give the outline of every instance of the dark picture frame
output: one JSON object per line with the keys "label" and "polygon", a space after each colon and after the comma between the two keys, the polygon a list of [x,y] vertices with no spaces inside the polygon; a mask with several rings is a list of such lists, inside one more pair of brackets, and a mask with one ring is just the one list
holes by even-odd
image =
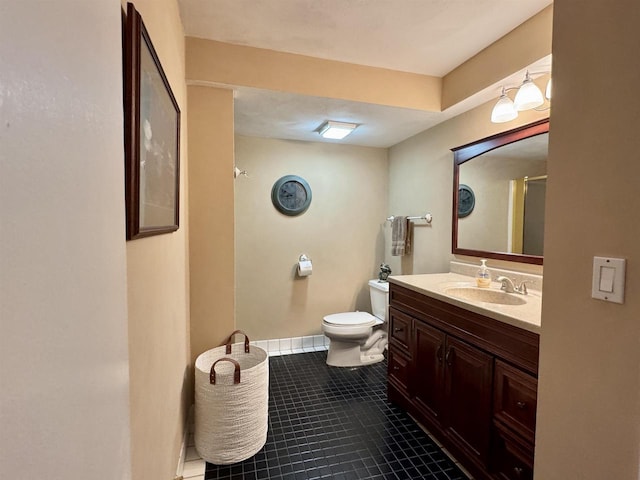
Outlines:
{"label": "dark picture frame", "polygon": [[128,2],[124,30],[124,97],[126,230],[126,240],[173,232],[179,229],[180,110],[140,14],[132,4]]}

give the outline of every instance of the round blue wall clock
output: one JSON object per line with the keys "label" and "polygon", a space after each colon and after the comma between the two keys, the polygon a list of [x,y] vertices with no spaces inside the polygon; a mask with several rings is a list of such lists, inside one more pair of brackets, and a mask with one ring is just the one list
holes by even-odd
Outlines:
{"label": "round blue wall clock", "polygon": [[274,183],[271,194],[272,202],[275,208],[282,213],[289,216],[296,216],[303,213],[309,208],[312,197],[312,193],[308,183],[301,177],[294,175],[288,175],[280,178]]}

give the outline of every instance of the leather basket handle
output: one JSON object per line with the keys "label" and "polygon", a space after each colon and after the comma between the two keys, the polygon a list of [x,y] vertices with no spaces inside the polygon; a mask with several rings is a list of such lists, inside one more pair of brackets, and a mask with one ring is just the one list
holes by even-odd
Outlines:
{"label": "leather basket handle", "polygon": [[224,346],[226,343],[226,347],[225,352],[227,355],[231,354],[231,347],[233,338],[235,334],[241,334],[245,336],[244,347],[245,354],[250,352],[249,341],[249,339],[245,332],[244,332],[240,330],[235,330],[227,339],[223,344]]}
{"label": "leather basket handle", "polygon": [[215,368],[216,364],[222,361],[226,361],[230,362],[234,364],[234,384],[240,384],[240,364],[235,360],[231,358],[225,357],[219,359],[213,363],[211,367],[210,374],[210,384],[216,385],[216,375]]}

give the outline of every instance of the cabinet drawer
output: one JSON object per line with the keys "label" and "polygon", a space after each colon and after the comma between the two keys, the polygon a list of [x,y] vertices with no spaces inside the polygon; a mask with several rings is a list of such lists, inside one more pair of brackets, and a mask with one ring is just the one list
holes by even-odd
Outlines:
{"label": "cabinet drawer", "polygon": [[408,350],[409,350],[410,340],[411,324],[412,318],[392,308],[389,309],[390,323],[390,335],[391,339],[397,341],[401,345],[396,344],[397,346],[401,346]]}
{"label": "cabinet drawer", "polygon": [[388,349],[388,378],[400,388],[404,390],[407,395],[409,388],[410,366],[409,359],[392,346]]}
{"label": "cabinet drawer", "polygon": [[494,417],[517,432],[530,442],[534,442],[537,402],[537,382],[536,378],[514,367],[496,359],[495,371]]}
{"label": "cabinet drawer", "polygon": [[507,431],[500,428],[494,428],[494,439],[492,451],[492,471],[502,480],[533,480],[533,446],[526,443]]}

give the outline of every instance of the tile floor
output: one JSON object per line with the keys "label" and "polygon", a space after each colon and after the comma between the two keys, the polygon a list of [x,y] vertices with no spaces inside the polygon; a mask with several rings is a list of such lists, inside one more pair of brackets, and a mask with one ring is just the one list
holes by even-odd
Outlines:
{"label": "tile floor", "polygon": [[376,479],[406,480],[413,479],[448,480],[465,480],[469,478],[421,428],[405,412],[386,401],[386,362],[358,369],[327,367],[325,351],[270,357],[269,431],[265,447],[252,458],[233,465],[221,466],[206,464],[204,478],[202,474],[202,460],[198,460],[195,448],[188,449],[183,478],[212,480],[217,479],[285,479],[351,479],[355,480]]}

